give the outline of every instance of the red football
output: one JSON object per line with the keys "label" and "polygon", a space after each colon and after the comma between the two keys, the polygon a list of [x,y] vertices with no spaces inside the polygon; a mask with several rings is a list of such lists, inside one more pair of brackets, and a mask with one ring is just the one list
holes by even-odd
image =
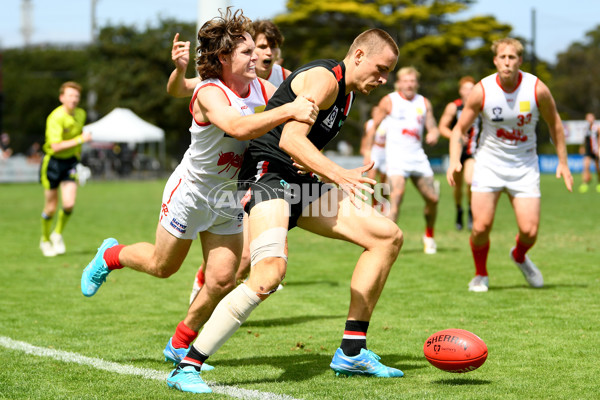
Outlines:
{"label": "red football", "polygon": [[426,341],[423,348],[424,354],[427,360],[434,366],[445,371],[455,373],[463,373],[473,371],[482,365],[486,360],[488,353],[487,347],[483,340],[476,335],[468,331],[460,329],[445,329],[431,335]]}

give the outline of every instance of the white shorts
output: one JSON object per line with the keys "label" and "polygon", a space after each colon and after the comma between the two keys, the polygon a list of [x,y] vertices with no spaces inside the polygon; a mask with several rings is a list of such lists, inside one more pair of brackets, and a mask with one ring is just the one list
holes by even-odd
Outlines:
{"label": "white shorts", "polygon": [[541,197],[540,186],[540,178],[539,165],[536,158],[524,165],[518,167],[486,164],[483,160],[479,159],[475,162],[471,187],[471,192],[495,192],[505,190],[510,196],[528,198],[537,198]]}
{"label": "white shorts", "polygon": [[432,168],[426,156],[420,159],[414,159],[409,161],[403,158],[399,155],[392,160],[390,157],[387,157],[387,164],[386,168],[387,172],[387,176],[403,176],[404,178],[413,177],[429,177],[434,175]]}
{"label": "white shorts", "polygon": [[385,147],[376,145],[373,145],[371,151],[371,159],[374,161],[374,165],[373,169],[380,172],[385,175],[386,171],[386,160]]}
{"label": "white shorts", "polygon": [[[213,206],[195,190],[191,187],[192,183],[188,182],[177,168],[172,174],[167,182],[164,190],[161,210],[159,219],[162,226],[175,237],[182,239],[195,239],[200,232],[207,231],[219,235],[228,235],[241,233],[243,229],[243,211],[241,207],[233,207],[225,212],[216,212]],[[223,207],[219,206],[219,210],[223,211]]]}

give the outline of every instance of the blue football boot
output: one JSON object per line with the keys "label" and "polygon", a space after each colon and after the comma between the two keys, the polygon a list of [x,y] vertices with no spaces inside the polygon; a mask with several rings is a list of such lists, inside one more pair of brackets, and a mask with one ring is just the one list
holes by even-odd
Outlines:
{"label": "blue football boot", "polygon": [[172,388],[185,392],[198,393],[211,393],[212,391],[210,388],[202,379],[199,372],[192,366],[187,366],[183,368],[176,368],[170,373],[167,379],[167,385]]}
{"label": "blue football boot", "polygon": [[352,357],[346,356],[343,352],[341,348],[338,348],[331,362],[330,366],[336,374],[338,376],[342,375],[349,376],[359,375],[364,376],[370,376],[386,378],[395,377],[401,377],[405,374],[400,370],[386,366],[379,362],[380,357],[371,351],[366,349],[361,349],[360,354]]}
{"label": "blue football boot", "polygon": [[98,249],[96,255],[84,270],[81,279],[81,290],[84,296],[90,297],[94,295],[105,281],[107,276],[111,271],[109,270],[103,257],[106,250],[118,244],[117,240],[113,238],[109,238],[104,240],[102,244]]}
{"label": "blue football boot", "polygon": [[[180,348],[178,349],[173,347],[172,342],[172,336],[168,342],[164,350],[163,349],[163,354],[165,357],[165,361],[171,361],[175,366],[180,363],[187,354],[190,348]],[[204,363],[201,368],[202,371],[209,371],[214,369],[214,367],[208,364]]]}

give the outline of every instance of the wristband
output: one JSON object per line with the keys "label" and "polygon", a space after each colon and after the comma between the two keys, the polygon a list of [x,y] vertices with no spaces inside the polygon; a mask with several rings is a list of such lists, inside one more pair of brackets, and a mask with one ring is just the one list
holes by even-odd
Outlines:
{"label": "wristband", "polygon": [[82,136],[81,135],[76,138],[76,142],[81,145],[81,143],[82,145],[84,141]]}

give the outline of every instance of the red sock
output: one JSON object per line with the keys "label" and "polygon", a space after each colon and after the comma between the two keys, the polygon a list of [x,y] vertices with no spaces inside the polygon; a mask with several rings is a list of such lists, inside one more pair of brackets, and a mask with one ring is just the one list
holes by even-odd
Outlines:
{"label": "red sock", "polygon": [[189,347],[191,343],[195,340],[198,335],[198,332],[194,331],[190,328],[185,325],[182,320],[178,325],[175,333],[172,338],[172,344],[174,348],[185,348]]}
{"label": "red sock", "polygon": [[519,236],[517,235],[516,241],[516,245],[512,255],[516,262],[520,263],[524,262],[526,252],[535,244],[533,243],[524,243],[519,240]]}
{"label": "red sock", "polygon": [[489,241],[485,244],[476,248],[472,241],[472,238],[470,238],[470,244],[472,252],[475,265],[476,275],[488,276],[487,268],[486,263],[487,265],[487,258],[490,246],[490,242]]}
{"label": "red sock", "polygon": [[105,252],[103,257],[106,263],[109,270],[119,269],[123,268],[119,261],[119,255],[121,251],[126,245],[115,245],[115,246],[108,248]]}
{"label": "red sock", "polygon": [[433,238],[434,236],[434,228],[432,227],[426,227],[425,236]]}

